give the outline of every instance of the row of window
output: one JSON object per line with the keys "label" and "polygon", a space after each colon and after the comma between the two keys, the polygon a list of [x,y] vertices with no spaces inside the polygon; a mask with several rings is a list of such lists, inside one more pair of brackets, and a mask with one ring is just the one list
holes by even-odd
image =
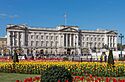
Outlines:
{"label": "row of window", "polygon": [[94,42],[96,43],[89,42],[85,42],[87,43],[83,42],[82,45],[84,47],[94,47],[92,46],[97,47],[101,47],[105,44],[103,43],[98,43]]}
{"label": "row of window", "polygon": [[47,41],[46,42],[44,41],[38,42],[40,41],[33,42],[35,41],[31,41],[31,46],[44,46],[42,47],[47,46],[45,47],[56,46],[57,48],[58,42],[57,40],[55,43],[52,41],[51,42]]}
{"label": "row of window", "polygon": [[91,37],[92,38],[88,37],[84,38],[86,37],[82,37],[82,40],[85,41],[90,41],[88,40],[95,41],[104,41],[104,38],[99,38],[93,37],[95,38]]}
{"label": "row of window", "polygon": [[[85,41],[90,41],[88,40],[95,41],[104,41],[104,38],[98,38],[94,37],[96,38],[90,37],[92,38],[88,37],[82,37],[82,40]],[[55,37],[55,40],[58,40],[58,36],[45,36],[42,35],[41,38],[42,39],[45,37],[45,39],[48,39],[46,40],[50,39],[54,39],[54,37]],[[36,38],[35,37],[34,35],[31,35],[31,39],[35,39],[39,39],[41,37],[38,35],[36,35]]]}
{"label": "row of window", "polygon": [[36,35],[36,38],[35,37],[34,35],[31,35],[31,39],[38,39],[40,39],[38,38],[43,39],[46,38],[47,40],[50,39],[54,39],[55,37],[55,40],[58,40],[58,36],[43,36],[42,34],[41,38],[40,37],[39,35]]}
{"label": "row of window", "polygon": [[86,37],[88,36],[89,37],[104,37],[104,35],[81,35]]}

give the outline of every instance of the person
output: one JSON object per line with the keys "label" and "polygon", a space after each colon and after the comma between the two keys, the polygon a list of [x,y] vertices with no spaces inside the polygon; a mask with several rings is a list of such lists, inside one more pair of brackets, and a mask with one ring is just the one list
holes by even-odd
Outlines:
{"label": "person", "polygon": [[100,58],[100,62],[102,62],[102,55]]}
{"label": "person", "polygon": [[24,53],[24,58],[27,59],[26,53],[25,55]]}
{"label": "person", "polygon": [[104,60],[106,63],[107,59],[107,55],[104,56]]}
{"label": "person", "polygon": [[36,52],[34,48],[32,58],[35,59],[36,57]]}

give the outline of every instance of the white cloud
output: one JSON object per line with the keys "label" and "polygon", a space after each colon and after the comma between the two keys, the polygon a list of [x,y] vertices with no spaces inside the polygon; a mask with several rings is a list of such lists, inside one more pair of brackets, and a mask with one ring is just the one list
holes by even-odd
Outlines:
{"label": "white cloud", "polygon": [[7,15],[8,14],[0,13],[0,17],[6,17]]}
{"label": "white cloud", "polygon": [[9,18],[18,18],[20,16],[18,15],[10,15]]}
{"label": "white cloud", "polygon": [[0,17],[5,18],[18,18],[20,16],[15,14],[13,15],[6,14],[4,13],[0,13]]}

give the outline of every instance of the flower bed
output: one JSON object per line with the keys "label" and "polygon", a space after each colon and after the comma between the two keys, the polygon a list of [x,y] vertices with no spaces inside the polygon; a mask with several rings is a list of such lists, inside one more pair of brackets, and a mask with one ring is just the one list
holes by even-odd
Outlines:
{"label": "flower bed", "polygon": [[[125,79],[121,79],[119,78],[117,79],[113,77],[109,77],[103,78],[105,77],[99,77],[90,75],[87,77],[81,76],[77,76],[73,77],[73,82],[125,82]],[[36,77],[32,78],[31,77],[24,79],[24,81],[22,82],[40,82],[40,77]],[[23,81],[17,80],[15,81],[17,82],[21,82]],[[64,81],[67,82],[68,82],[68,80]],[[60,80],[57,81],[60,82]]]}
{"label": "flower bed", "polygon": [[21,61],[21,62],[14,64],[12,62],[0,63],[0,72],[14,73],[18,73],[33,74],[40,74],[41,72],[42,71],[51,66],[55,65],[59,66],[63,66],[70,71],[73,76],[83,76],[91,74],[94,76],[99,76],[108,77],[106,76],[110,77],[113,76],[111,77],[125,76],[125,64],[115,64],[115,67],[114,68],[112,67],[107,66],[107,63],[103,63],[91,62],[69,62],[65,61],[57,62],[53,62],[45,61],[47,62],[41,61]]}

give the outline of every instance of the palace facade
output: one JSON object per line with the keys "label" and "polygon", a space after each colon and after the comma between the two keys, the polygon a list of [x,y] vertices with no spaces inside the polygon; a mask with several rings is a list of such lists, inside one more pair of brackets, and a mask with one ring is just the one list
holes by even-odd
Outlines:
{"label": "palace facade", "polygon": [[117,49],[117,33],[114,31],[110,30],[98,30],[100,29],[94,30],[90,30],[92,31],[86,30],[80,30],[78,26],[68,26],[62,25],[58,26],[55,28],[42,28],[44,27],[39,28],[35,28],[25,25],[15,25],[9,24],[11,25],[7,25],[6,32],[7,30],[7,47],[10,51],[12,54],[14,49],[20,49],[21,51],[21,53],[28,54],[34,53],[34,50],[36,53],[47,54],[80,54],[84,53],[83,49],[95,49],[95,48],[99,50],[105,47],[108,48]]}
{"label": "palace facade", "polygon": [[2,55],[6,52],[4,51],[7,51],[6,47],[7,45],[7,38],[5,37],[0,37],[0,55]]}

